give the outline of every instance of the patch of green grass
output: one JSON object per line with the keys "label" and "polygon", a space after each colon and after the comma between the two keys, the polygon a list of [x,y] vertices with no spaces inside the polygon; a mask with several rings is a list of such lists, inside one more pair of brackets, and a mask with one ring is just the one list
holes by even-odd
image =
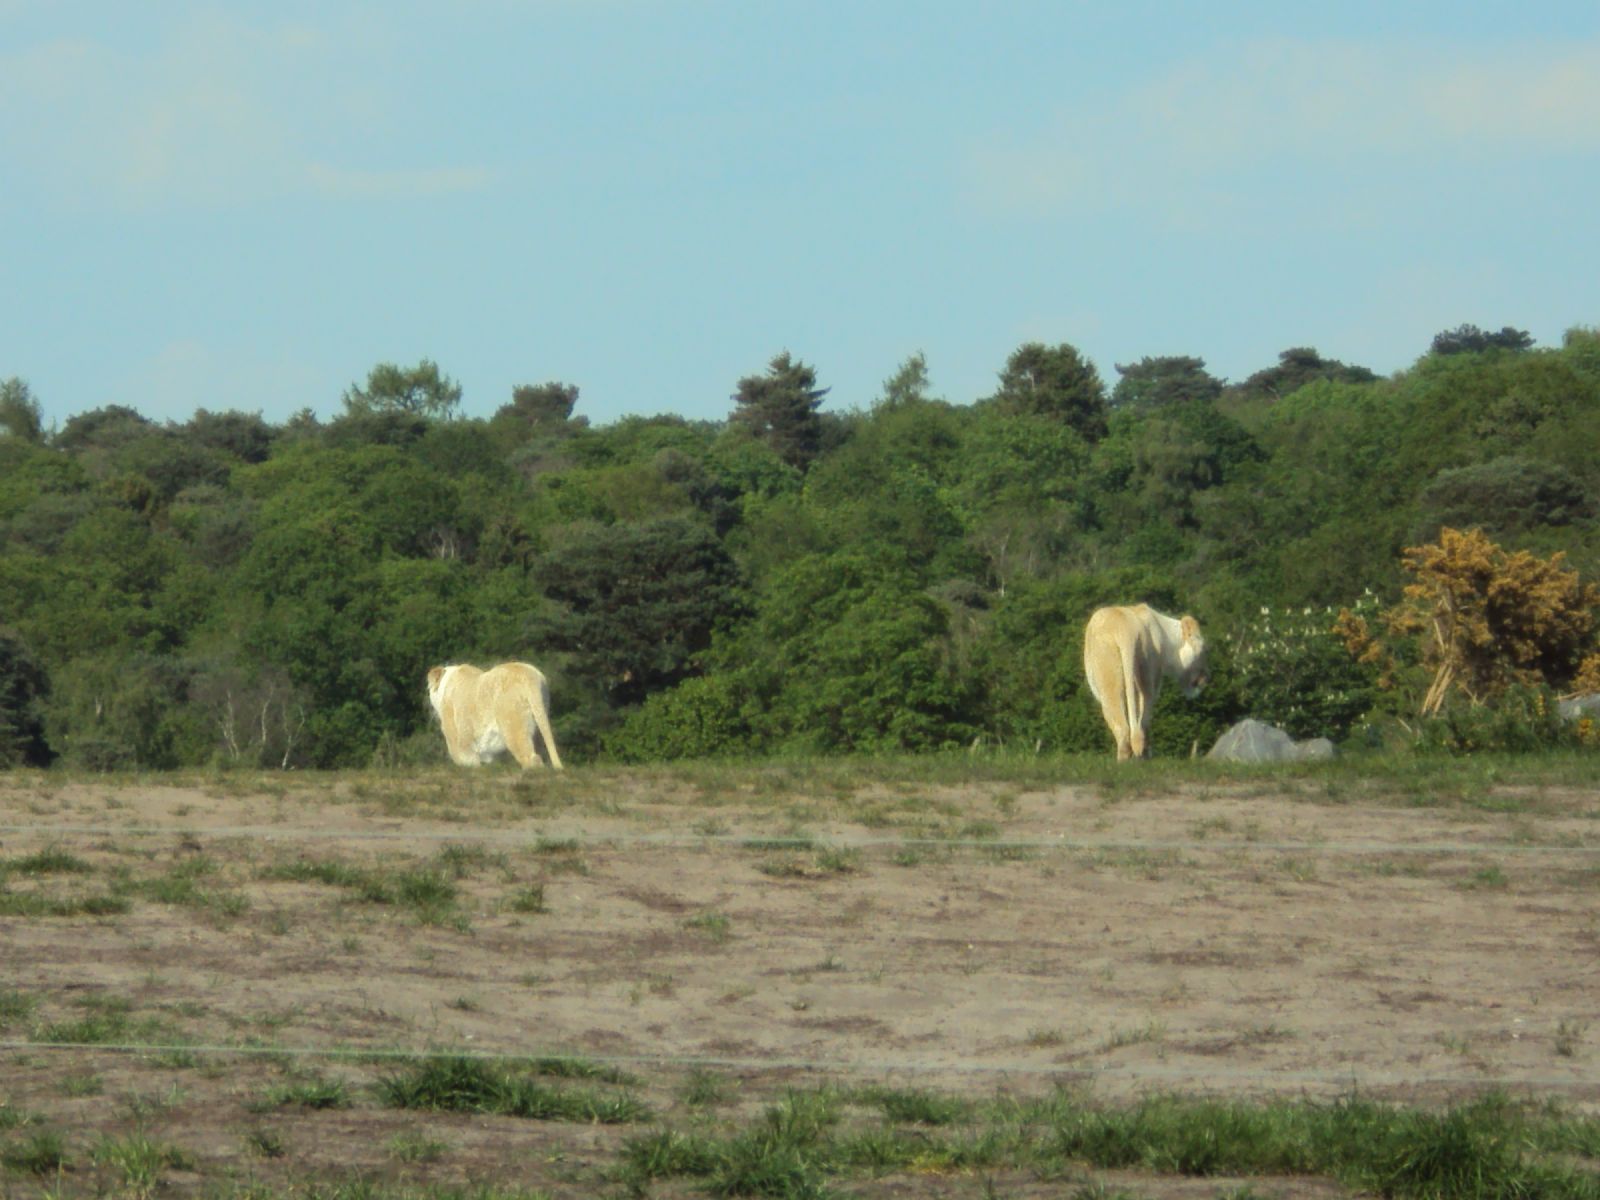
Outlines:
{"label": "patch of green grass", "polygon": [[504,854],[491,851],[479,844],[457,844],[451,843],[442,848],[435,857],[436,865],[452,878],[458,880],[467,878],[479,871],[492,866],[504,867],[506,860]]}
{"label": "patch of green grass", "polygon": [[263,878],[300,882],[314,882],[346,889],[363,903],[410,908],[423,923],[440,924],[453,919],[458,894],[455,882],[445,870],[433,865],[393,870],[368,869],[334,860],[297,859],[268,869]]}
{"label": "patch of green grass", "polygon": [[442,872],[434,869],[424,868],[399,872],[392,877],[395,898],[397,903],[422,911],[452,907],[457,899],[457,891],[451,879]]}
{"label": "patch of green grass", "polygon": [[543,1120],[603,1123],[627,1123],[647,1119],[650,1110],[632,1095],[589,1088],[560,1088],[544,1084],[530,1074],[514,1071],[488,1060],[461,1058],[431,1058],[381,1078],[376,1089],[383,1103],[393,1108],[486,1113]]}
{"label": "patch of green grass", "polygon": [[149,1195],[158,1185],[165,1169],[186,1169],[192,1166],[192,1157],[172,1144],[159,1142],[142,1133],[134,1133],[120,1138],[102,1138],[91,1151],[91,1158],[98,1165],[109,1167],[118,1173],[123,1187],[137,1195]]}
{"label": "patch of green grass", "polygon": [[816,844],[814,839],[808,836],[797,835],[790,837],[766,838],[755,838],[743,839],[739,844],[743,849],[761,851],[789,851],[800,852],[814,849]]}
{"label": "patch of green grass", "polygon": [[131,894],[156,903],[205,910],[220,916],[237,917],[249,909],[249,898],[241,893],[206,885],[218,872],[217,864],[204,854],[194,854],[162,874],[143,879],[121,878],[116,889],[120,894]]}
{"label": "patch of green grass", "polygon": [[1558,1023],[1554,1039],[1554,1046],[1557,1054],[1564,1057],[1574,1057],[1586,1034],[1588,1027],[1587,1023],[1562,1018]]}
{"label": "patch of green grass", "polygon": [[545,898],[545,891],[542,883],[535,883],[519,889],[506,901],[506,907],[511,911],[524,914],[540,914],[548,911]]}
{"label": "patch of green grass", "polygon": [[1030,861],[1038,856],[1037,850],[1033,847],[1012,843],[1002,842],[983,848],[983,856],[996,863]]}
{"label": "patch of green grass", "polygon": [[639,1082],[635,1077],[617,1067],[596,1063],[586,1059],[573,1057],[545,1057],[525,1060],[516,1060],[509,1065],[536,1075],[552,1078],[592,1080],[620,1085],[633,1086]]}
{"label": "patch of green grass", "polygon": [[951,847],[932,841],[905,841],[890,858],[896,866],[909,867],[921,866],[928,863],[941,864],[950,862],[955,855]]}
{"label": "patch of green grass", "polygon": [[545,860],[545,870],[554,873],[567,873],[587,875],[590,869],[581,854],[581,844],[575,839],[554,839],[539,837],[531,847],[532,852]]}
{"label": "patch of green grass", "polygon": [[679,1090],[679,1096],[685,1104],[691,1107],[709,1107],[724,1104],[731,1096],[731,1089],[726,1079],[718,1073],[702,1068],[694,1068],[685,1078]]}
{"label": "patch of green grass", "polygon": [[57,874],[61,873],[82,874],[89,873],[94,869],[89,863],[57,846],[51,846],[35,853],[4,863],[2,870],[26,875]]}
{"label": "patch of green grass", "polygon": [[816,864],[819,871],[832,874],[852,873],[858,869],[860,858],[859,852],[853,849],[834,847],[825,847],[817,852]]}
{"label": "patch of green grass", "polygon": [[448,1143],[415,1131],[401,1131],[389,1139],[388,1146],[390,1155],[400,1161],[410,1163],[430,1163],[438,1161],[450,1148]]}
{"label": "patch of green grass", "polygon": [[731,918],[721,913],[703,913],[687,919],[682,923],[684,928],[704,935],[708,940],[719,944],[727,941],[731,935]]}
{"label": "patch of green grass", "polygon": [[1159,1020],[1151,1019],[1141,1026],[1116,1030],[1101,1048],[1105,1051],[1132,1045],[1163,1041],[1166,1035],[1166,1025]]}
{"label": "patch of green grass", "polygon": [[0,883],[0,916],[33,917],[66,917],[118,915],[129,911],[132,905],[125,897],[112,895],[56,897],[32,892],[12,892]]}
{"label": "patch of green grass", "polygon": [[896,1123],[938,1126],[950,1125],[967,1120],[972,1113],[972,1105],[966,1101],[929,1091],[880,1088],[869,1088],[855,1094],[852,1098],[857,1102],[878,1108],[888,1120]]}
{"label": "patch of green grass", "polygon": [[258,1108],[295,1107],[314,1110],[341,1109],[350,1107],[349,1087],[344,1080],[312,1076],[275,1085],[267,1089]]}
{"label": "patch of green grass", "polygon": [[[879,1100],[891,1125],[837,1129],[837,1095],[825,1090],[791,1095],[755,1120],[717,1133],[660,1128],[625,1142],[619,1180],[642,1195],[656,1179],[686,1178],[711,1195],[816,1196],[832,1194],[838,1182],[889,1171],[940,1173],[998,1169],[1026,1172],[1040,1180],[1071,1180],[1087,1167],[1195,1177],[1271,1175],[1329,1179],[1346,1190],[1406,1200],[1506,1197],[1593,1200],[1600,1192],[1592,1168],[1560,1157],[1585,1144],[1572,1127],[1600,1136],[1600,1120],[1531,1115],[1497,1095],[1445,1110],[1407,1109],[1354,1098],[1327,1105],[1298,1100],[1255,1104],[1157,1096],[1127,1107],[1094,1106],[1065,1091],[1027,1102],[1004,1097],[977,1105],[919,1093],[859,1092],[859,1101]],[[918,1123],[915,1132],[898,1128],[898,1123]]]}
{"label": "patch of green grass", "polygon": [[67,1168],[69,1163],[65,1138],[56,1130],[42,1130],[19,1142],[0,1147],[0,1164],[12,1170],[42,1176],[55,1174]]}
{"label": "patch of green grass", "polygon": [[316,883],[353,889],[362,886],[368,872],[345,863],[332,860],[309,860],[303,858],[268,868],[262,875],[264,879],[309,883]]}
{"label": "patch of green grass", "polygon": [[276,1159],[284,1157],[287,1153],[287,1146],[281,1134],[277,1130],[265,1127],[255,1127],[246,1131],[243,1137],[244,1145],[249,1152],[266,1159]]}
{"label": "patch of green grass", "polygon": [[135,1019],[124,1001],[111,1001],[78,1018],[52,1022],[39,1026],[33,1031],[32,1040],[43,1043],[87,1044],[92,1045],[127,1044],[152,1041],[170,1036],[170,1031],[159,1018],[149,1017]]}
{"label": "patch of green grass", "polygon": [[756,865],[756,871],[774,878],[806,878],[814,874],[809,864],[801,855],[785,854],[765,859]]}
{"label": "patch of green grass", "polygon": [[32,1015],[38,1004],[37,998],[13,989],[0,989],[0,1030],[4,1030],[11,1024],[25,1021]]}
{"label": "patch of green grass", "polygon": [[[777,878],[817,878],[830,875],[851,873],[858,869],[860,858],[859,852],[849,848],[821,846],[809,858],[802,852],[783,852],[763,860],[755,868],[762,873]],[[803,845],[809,848],[815,844],[805,838]],[[791,844],[780,839],[770,845]],[[746,847],[761,843],[745,842]]]}

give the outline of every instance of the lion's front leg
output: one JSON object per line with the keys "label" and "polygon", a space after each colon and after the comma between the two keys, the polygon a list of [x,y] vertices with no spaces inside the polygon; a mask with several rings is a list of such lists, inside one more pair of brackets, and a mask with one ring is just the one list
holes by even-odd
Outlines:
{"label": "lion's front leg", "polygon": [[442,717],[441,722],[449,756],[456,765],[470,767],[482,765],[483,761],[478,752],[473,738],[469,730],[464,730],[455,714],[452,712]]}

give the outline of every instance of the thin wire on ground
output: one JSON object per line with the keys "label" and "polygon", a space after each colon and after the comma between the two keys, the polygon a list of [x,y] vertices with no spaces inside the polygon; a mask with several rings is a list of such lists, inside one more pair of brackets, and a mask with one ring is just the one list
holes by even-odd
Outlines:
{"label": "thin wire on ground", "polygon": [[279,1046],[236,1046],[171,1043],[113,1043],[0,1039],[0,1051],[84,1051],[126,1054],[186,1054],[339,1059],[469,1059],[504,1063],[575,1062],[611,1067],[652,1066],[665,1068],[870,1074],[1032,1075],[1076,1080],[1105,1078],[1155,1082],[1218,1081],[1292,1085],[1329,1085],[1351,1089],[1403,1086],[1439,1086],[1577,1088],[1594,1089],[1599,1085],[1594,1078],[1568,1076],[1459,1074],[1419,1075],[1390,1072],[1310,1071],[1304,1070],[1262,1071],[1214,1066],[1196,1067],[1131,1064],[1078,1065],[981,1062],[954,1063],[898,1060],[840,1061],[783,1057],[605,1054],[539,1051],[508,1052],[468,1048],[386,1049],[382,1048]]}
{"label": "thin wire on ground", "polygon": [[94,837],[126,836],[301,841],[342,841],[475,843],[537,849],[555,843],[585,850],[627,847],[695,848],[726,847],[747,850],[836,848],[909,848],[1052,851],[1074,853],[1113,851],[1236,852],[1310,853],[1336,855],[1405,854],[1428,856],[1487,854],[1600,856],[1600,845],[1535,845],[1494,842],[1389,843],[1196,839],[1083,839],[1066,837],[1017,839],[858,835],[660,834],[638,833],[588,834],[547,831],[530,834],[466,830],[442,831],[334,830],[271,826],[135,826],[38,824],[34,825],[0,825],[0,836],[35,835]]}

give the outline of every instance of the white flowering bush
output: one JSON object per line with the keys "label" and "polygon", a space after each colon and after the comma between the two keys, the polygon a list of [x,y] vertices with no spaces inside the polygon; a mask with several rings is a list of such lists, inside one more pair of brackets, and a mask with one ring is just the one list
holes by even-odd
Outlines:
{"label": "white flowering bush", "polygon": [[[1235,654],[1235,669],[1239,697],[1248,715],[1280,727],[1297,739],[1322,736],[1341,741],[1357,721],[1370,710],[1377,696],[1377,666],[1357,661],[1335,629],[1340,610],[1314,607],[1275,609],[1263,606],[1258,617],[1240,633]],[[1375,618],[1380,607],[1370,591],[1349,610],[1359,616]]]}

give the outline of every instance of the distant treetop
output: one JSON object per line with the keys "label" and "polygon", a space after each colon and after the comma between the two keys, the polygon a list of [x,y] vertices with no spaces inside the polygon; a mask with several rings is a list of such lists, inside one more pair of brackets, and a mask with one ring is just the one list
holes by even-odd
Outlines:
{"label": "distant treetop", "polygon": [[757,439],[766,443],[786,462],[803,472],[821,452],[823,425],[817,410],[830,389],[817,387],[817,375],[813,368],[794,358],[786,351],[772,358],[766,374],[743,377],[738,382],[731,422],[745,426]]}
{"label": "distant treetop", "polygon": [[1114,408],[1136,411],[1147,411],[1189,401],[1212,402],[1222,394],[1222,382],[1205,370],[1203,358],[1188,356],[1146,357],[1133,364],[1116,364],[1116,369],[1121,377],[1111,393],[1110,404]]}
{"label": "distant treetop", "polygon": [[1449,355],[1480,352],[1491,349],[1501,349],[1515,352],[1529,349],[1534,345],[1534,339],[1527,331],[1519,330],[1506,326],[1497,332],[1487,332],[1472,324],[1463,324],[1453,329],[1440,332],[1432,340],[1430,352],[1437,355]]}
{"label": "distant treetop", "polygon": [[1254,373],[1231,391],[1245,396],[1275,400],[1284,398],[1307,384],[1320,379],[1346,383],[1371,383],[1380,377],[1370,369],[1324,358],[1312,347],[1295,347],[1280,352],[1278,364]]}
{"label": "distant treetop", "polygon": [[438,364],[424,358],[412,369],[381,362],[370,371],[365,388],[354,385],[345,392],[343,398],[347,412],[352,415],[374,412],[407,414],[433,418],[454,417],[462,396],[462,386],[440,372]]}
{"label": "distant treetop", "polygon": [[1076,431],[1091,443],[1104,436],[1107,429],[1105,387],[1093,363],[1066,342],[1052,347],[1037,343],[1026,343],[1011,354],[1000,376],[1000,388],[991,399],[1002,412],[1053,417]]}

